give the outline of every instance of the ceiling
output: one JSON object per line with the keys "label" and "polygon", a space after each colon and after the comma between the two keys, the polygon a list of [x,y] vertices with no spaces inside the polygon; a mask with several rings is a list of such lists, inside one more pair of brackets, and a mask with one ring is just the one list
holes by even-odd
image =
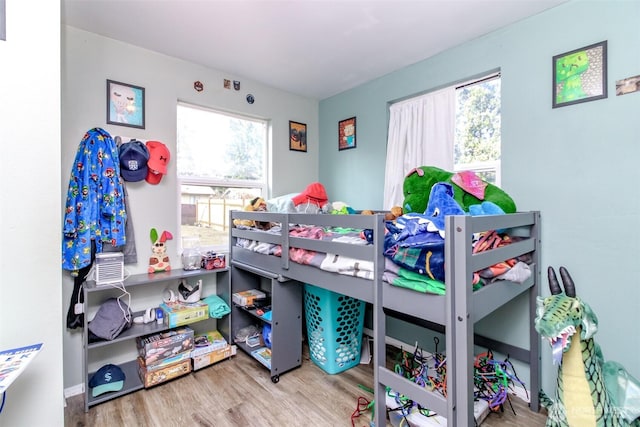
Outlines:
{"label": "ceiling", "polygon": [[282,90],[317,99],[324,99],[432,56],[447,49],[563,3],[568,0],[293,0],[283,1],[261,0],[62,0],[62,20],[65,24],[228,73],[231,79],[251,79]]}

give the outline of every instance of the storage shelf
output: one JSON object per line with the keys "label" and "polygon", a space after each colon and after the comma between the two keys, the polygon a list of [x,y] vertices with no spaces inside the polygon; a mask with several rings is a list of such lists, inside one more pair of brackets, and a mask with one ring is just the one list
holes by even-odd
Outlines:
{"label": "storage shelf", "polygon": [[248,346],[245,342],[235,342],[235,345],[254,359],[261,363],[264,366],[268,369],[271,369],[271,366],[266,364],[264,361],[252,355],[252,351],[253,351],[262,347],[266,347],[263,344],[253,347]]}
{"label": "storage shelf", "polygon": [[302,361],[302,283],[291,280],[282,280],[268,273],[238,265],[231,265],[231,294],[252,289],[261,289],[271,294],[271,320],[266,319],[256,313],[257,308],[248,308],[232,303],[232,329],[234,334],[243,329],[252,325],[258,324],[259,328],[266,324],[271,325],[271,363],[269,364],[253,355],[253,351],[265,346],[250,347],[244,342],[235,343],[239,349],[243,351],[259,362],[269,370],[272,382],[277,383],[280,375],[300,366]]}
{"label": "storage shelf", "polygon": [[[92,349],[128,340],[142,336],[165,331],[171,329],[164,323],[159,324],[155,321],[145,324],[134,324],[128,329],[124,331],[112,340],[103,340],[88,343],[88,349]],[[143,315],[144,311],[133,313],[132,318]]]}
{"label": "storage shelf", "polygon": [[91,378],[95,372],[88,373],[87,382],[87,388],[86,393],[88,406],[92,406],[112,399],[144,388],[143,384],[138,373],[138,364],[137,359],[117,365],[123,370],[125,377],[124,385],[121,391],[110,392],[94,397],[91,394],[91,390],[88,385]]}
{"label": "storage shelf", "polygon": [[234,307],[236,307],[241,310],[247,313],[248,313],[263,323],[271,324],[271,320],[265,319],[262,315],[258,315],[257,312],[258,308],[246,308],[246,307],[234,304]]}
{"label": "storage shelf", "polygon": [[[195,277],[199,277],[210,274],[216,274],[221,272],[228,271],[228,268],[220,268],[222,269],[205,270],[207,269],[191,270],[176,269],[166,272],[162,272],[143,274],[132,275],[128,277],[122,282],[125,287],[129,287],[141,285],[147,285],[153,283],[158,283],[168,281],[173,281],[185,278]],[[100,292],[115,288],[114,284],[109,284],[97,285],[95,281],[86,281],[84,285],[86,292]]]}
{"label": "storage shelf", "polygon": [[[88,373],[89,364],[99,362],[104,365],[112,362],[103,356],[99,360],[95,360],[96,356],[92,358],[90,354],[93,350],[106,347],[113,344],[126,341],[135,341],[136,338],[167,331],[173,328],[164,323],[159,324],[155,321],[144,324],[134,324],[112,340],[104,340],[89,342],[89,332],[88,327],[90,320],[86,313],[83,332],[83,374],[86,380],[85,385],[85,412],[92,406],[144,388],[144,384],[140,378],[137,359],[117,364],[125,372],[125,382],[122,390],[115,392],[109,392],[96,397],[91,396],[91,390],[88,384],[94,372]],[[224,299],[226,303],[230,304],[229,284],[230,277],[229,268],[209,270],[204,269],[194,270],[177,269],[166,272],[133,275],[128,277],[119,285],[124,285],[128,292],[134,287],[146,285],[151,286],[164,282],[170,282],[173,286],[183,279],[200,278],[216,274],[216,294]],[[106,297],[110,291],[118,288],[114,285],[96,285],[95,281],[87,281],[83,284],[84,294],[85,314],[90,306],[96,307],[100,299],[100,293],[104,292]],[[216,320],[218,329],[226,340],[230,342],[230,314]],[[144,315],[144,310],[133,313],[133,317]],[[199,323],[205,319],[189,322],[189,325]]]}

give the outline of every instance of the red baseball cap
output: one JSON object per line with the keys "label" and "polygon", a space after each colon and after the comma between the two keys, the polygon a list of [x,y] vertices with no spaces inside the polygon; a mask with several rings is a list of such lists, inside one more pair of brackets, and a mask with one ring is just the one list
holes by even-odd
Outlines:
{"label": "red baseball cap", "polygon": [[146,178],[147,182],[154,185],[158,184],[161,180],[163,175],[167,174],[167,166],[170,159],[170,153],[167,147],[162,142],[156,141],[147,141],[146,146],[149,152],[149,159],[147,163],[148,171]]}

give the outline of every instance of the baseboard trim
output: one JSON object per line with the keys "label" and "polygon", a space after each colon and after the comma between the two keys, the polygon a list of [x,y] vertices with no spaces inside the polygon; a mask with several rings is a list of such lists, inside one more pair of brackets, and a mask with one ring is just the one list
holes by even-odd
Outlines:
{"label": "baseboard trim", "polygon": [[64,395],[65,399],[84,393],[84,384],[81,383],[68,388],[64,388]]}

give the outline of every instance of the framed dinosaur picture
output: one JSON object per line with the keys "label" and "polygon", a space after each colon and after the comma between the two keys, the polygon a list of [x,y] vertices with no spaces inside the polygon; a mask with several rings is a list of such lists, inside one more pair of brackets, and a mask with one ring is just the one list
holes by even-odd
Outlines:
{"label": "framed dinosaur picture", "polygon": [[607,40],[553,56],[552,70],[553,74],[552,93],[552,107],[555,108],[600,99],[607,98]]}

